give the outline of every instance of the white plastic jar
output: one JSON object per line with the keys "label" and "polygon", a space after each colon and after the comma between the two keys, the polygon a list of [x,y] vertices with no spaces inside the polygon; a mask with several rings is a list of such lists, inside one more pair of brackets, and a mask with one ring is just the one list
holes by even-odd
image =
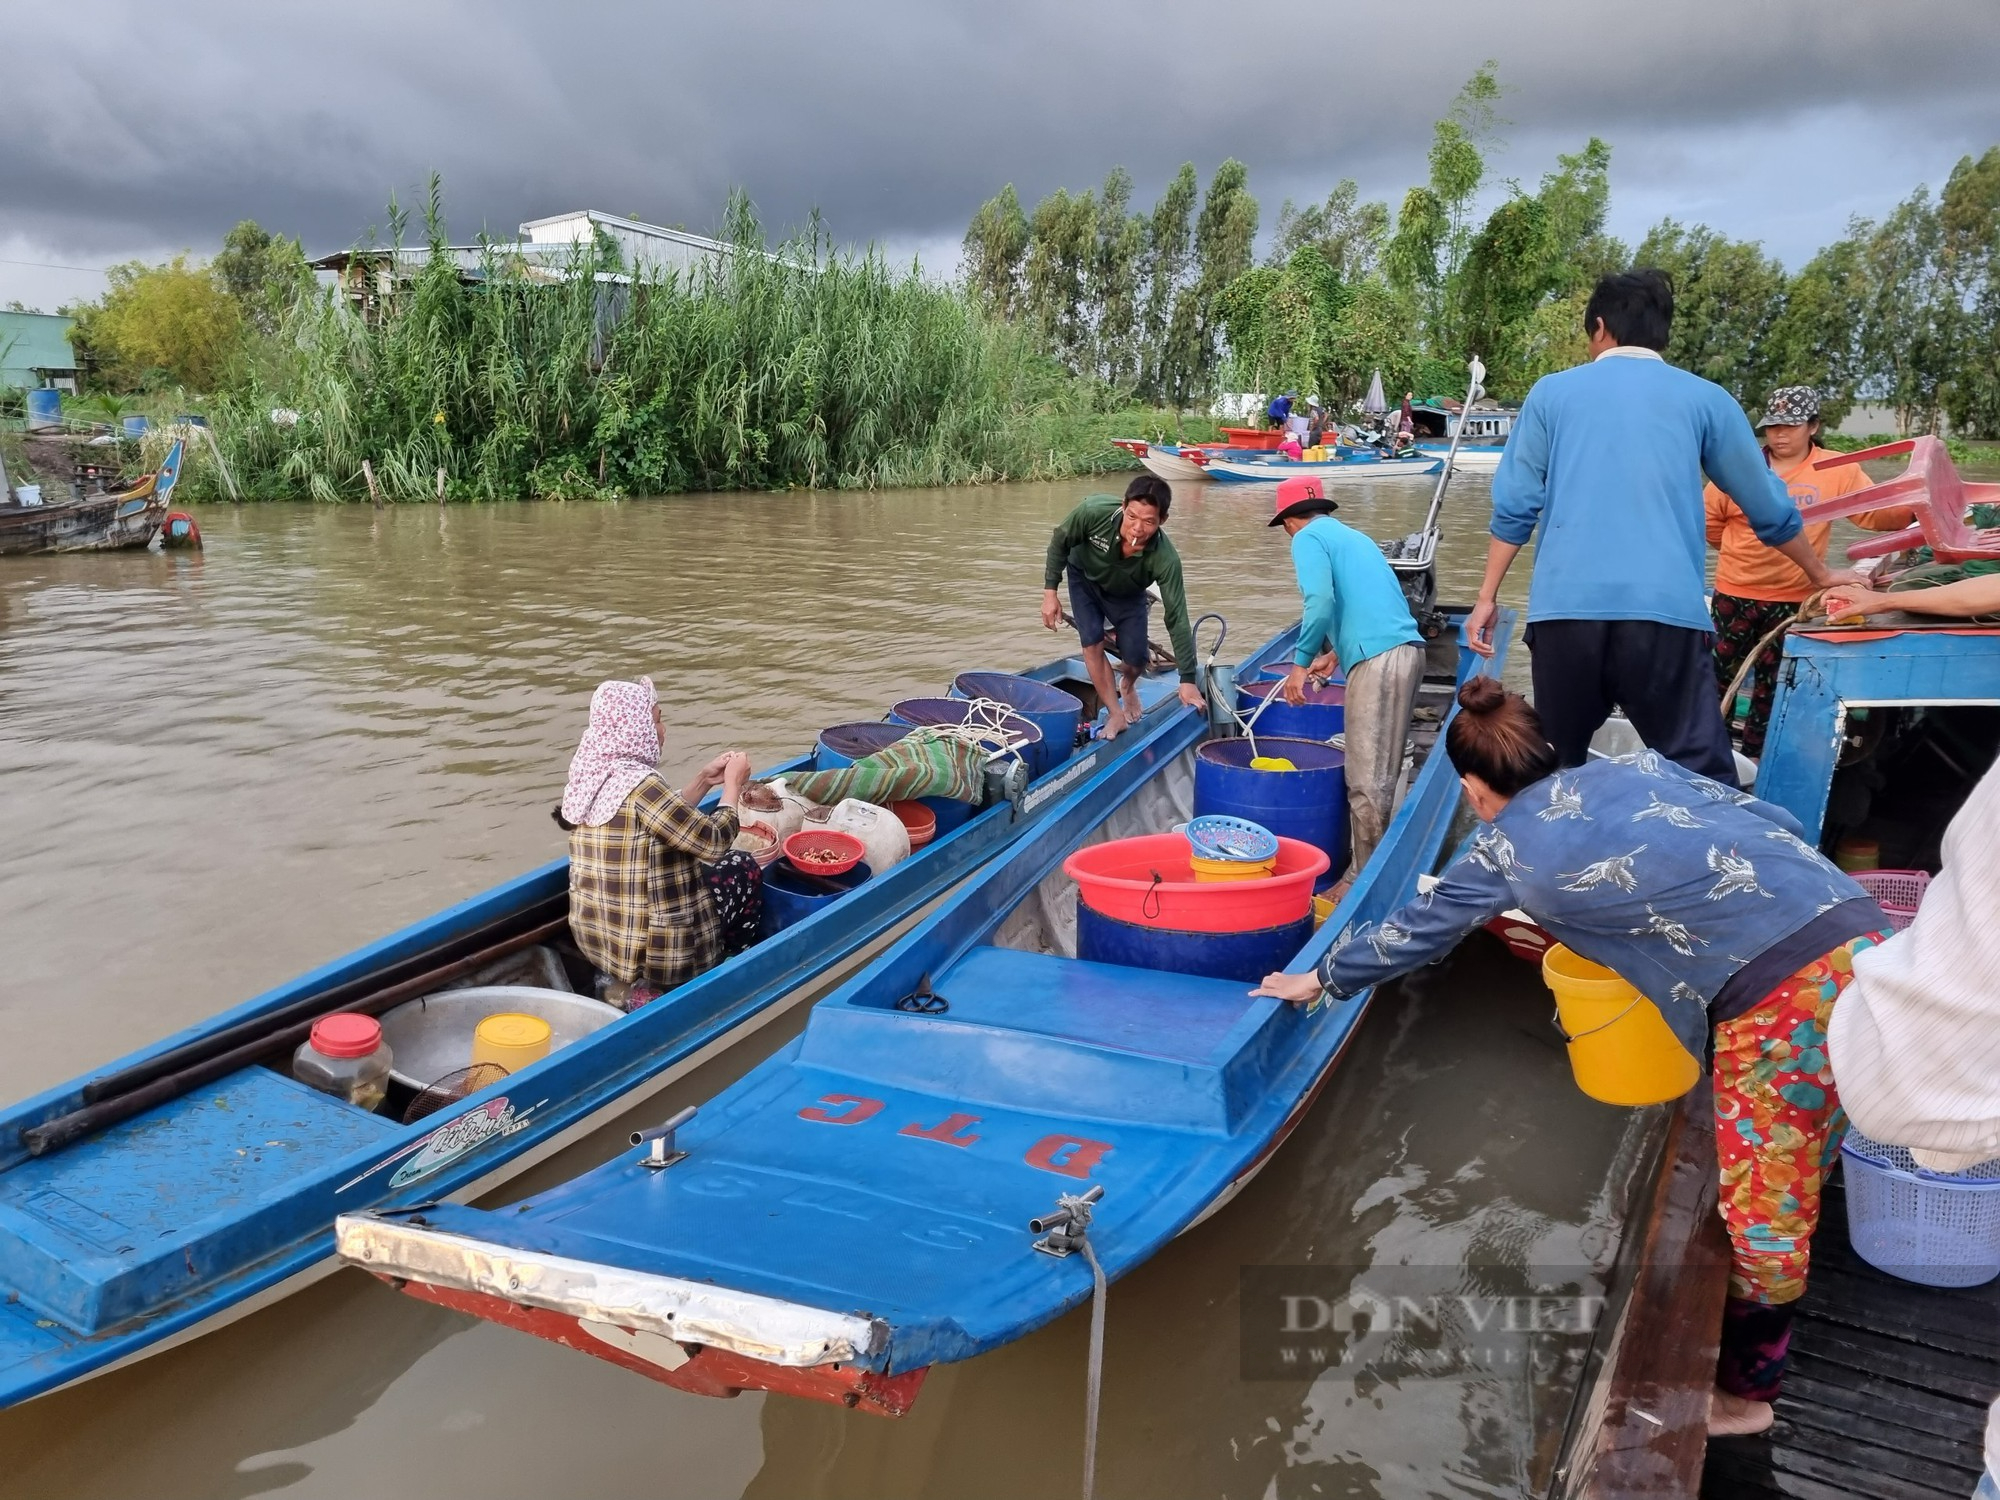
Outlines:
{"label": "white plastic jar", "polygon": [[383,1042],[381,1025],[375,1018],[353,1013],[334,1013],[315,1021],[309,1039],[295,1052],[293,1074],[299,1082],[372,1112],[378,1108],[385,1098],[392,1065],[392,1050]]}

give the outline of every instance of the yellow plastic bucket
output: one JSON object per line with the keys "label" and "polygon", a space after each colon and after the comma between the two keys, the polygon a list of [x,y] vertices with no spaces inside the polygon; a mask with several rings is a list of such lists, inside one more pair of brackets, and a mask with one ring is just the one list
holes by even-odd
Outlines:
{"label": "yellow plastic bucket", "polygon": [[485,1017],[476,1025],[471,1058],[472,1065],[495,1064],[512,1074],[547,1056],[551,1043],[551,1025],[540,1017],[519,1013],[495,1013]]}
{"label": "yellow plastic bucket", "polygon": [[1584,1093],[1605,1103],[1631,1107],[1666,1102],[1687,1093],[1699,1079],[1700,1064],[1680,1043],[1653,1002],[1609,968],[1591,962],[1561,944],[1553,944],[1542,957],[1543,977],[1556,999],[1558,1028],[1564,1033],[1575,1081]]}
{"label": "yellow plastic bucket", "polygon": [[1312,907],[1314,927],[1315,932],[1332,916],[1337,907],[1337,903],[1332,897],[1324,895],[1314,895]]}
{"label": "yellow plastic bucket", "polygon": [[1260,861],[1237,861],[1213,859],[1190,854],[1190,862],[1196,883],[1212,883],[1265,878],[1270,876],[1275,872],[1276,856]]}

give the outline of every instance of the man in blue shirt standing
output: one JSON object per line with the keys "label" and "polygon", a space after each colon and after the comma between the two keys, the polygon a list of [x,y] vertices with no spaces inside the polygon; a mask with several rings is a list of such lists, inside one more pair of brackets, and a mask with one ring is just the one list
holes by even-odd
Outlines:
{"label": "man in blue shirt standing", "polygon": [[1817,589],[1854,575],[1830,572],[1803,536],[1801,519],[1783,483],[1771,472],[1744,413],[1723,388],[1663,362],[1673,314],[1673,287],[1663,272],[1641,269],[1602,277],[1585,308],[1591,362],[1541,378],[1529,392],[1495,475],[1488,560],[1481,595],[1464,628],[1469,646],[1489,656],[1499,587],[1516,552],[1540,530],[1525,638],[1531,652],[1536,708],[1563,767],[1583,764],[1591,737],[1619,705],[1646,745],[1699,775],[1737,786],[1733,756],[1714,681],[1711,619],[1706,606],[1704,473],[1740,507],[1759,540],[1793,560]]}
{"label": "man in blue shirt standing", "polygon": [[1329,675],[1336,662],[1346,675],[1344,745],[1351,837],[1351,880],[1379,844],[1393,812],[1411,714],[1426,658],[1419,631],[1395,575],[1378,545],[1369,537],[1332,518],[1336,506],[1317,477],[1297,477],[1281,482],[1270,526],[1285,528],[1304,605],[1300,634],[1283,691],[1288,702],[1302,703],[1309,675]]}

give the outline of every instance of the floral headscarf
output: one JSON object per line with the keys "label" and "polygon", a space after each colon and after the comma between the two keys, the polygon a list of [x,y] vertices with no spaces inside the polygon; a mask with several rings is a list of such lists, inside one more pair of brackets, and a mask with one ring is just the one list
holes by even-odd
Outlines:
{"label": "floral headscarf", "polygon": [[571,824],[599,827],[611,820],[632,790],[657,769],[660,745],[652,714],[658,698],[650,678],[642,677],[635,682],[614,680],[601,683],[592,695],[589,722],[571,762],[561,808],[562,817]]}

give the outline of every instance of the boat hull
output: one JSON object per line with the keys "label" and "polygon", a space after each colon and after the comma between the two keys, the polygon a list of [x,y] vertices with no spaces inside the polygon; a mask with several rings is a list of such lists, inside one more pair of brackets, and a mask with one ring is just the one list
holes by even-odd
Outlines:
{"label": "boat hull", "polygon": [[1317,477],[1326,483],[1338,484],[1361,483],[1435,475],[1443,465],[1434,456],[1415,459],[1356,460],[1317,462],[1276,460],[1267,462],[1212,459],[1205,468],[1209,478],[1220,482],[1274,484],[1296,477]]}
{"label": "boat hull", "polygon": [[148,476],[131,490],[29,506],[0,504],[0,556],[85,551],[132,550],[150,547],[167,515],[180,466],[182,444],[176,440],[158,472]]}

